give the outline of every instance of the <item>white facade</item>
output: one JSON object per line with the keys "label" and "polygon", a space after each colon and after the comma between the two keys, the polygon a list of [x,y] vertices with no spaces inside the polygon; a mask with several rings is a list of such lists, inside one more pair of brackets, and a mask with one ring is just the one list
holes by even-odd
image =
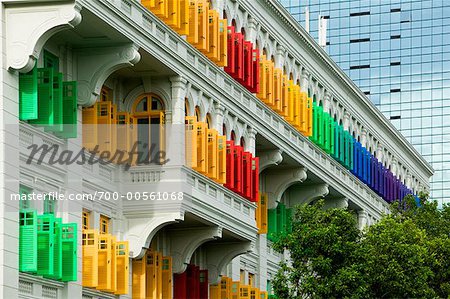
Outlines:
{"label": "white facade", "polygon": [[[282,257],[271,249],[265,235],[258,235],[255,220],[256,205],[184,165],[185,155],[184,122],[186,97],[190,108],[186,115],[194,115],[193,107],[200,106],[201,118],[211,115],[213,126],[219,130],[225,125],[228,135],[233,129],[238,140],[244,137],[246,149],[260,157],[261,173],[261,190],[269,195],[269,208],[274,208],[280,202],[291,205],[325,197],[327,206],[346,207],[356,212],[360,227],[372,223],[388,210],[387,203],[338,163],[228,75],[135,0],[83,0],[69,1],[12,0],[1,2],[2,55],[0,79],[0,233],[0,298],[109,298],[114,296],[81,287],[81,236],[78,248],[78,282],[63,283],[18,272],[18,203],[10,200],[12,194],[18,193],[19,184],[40,192],[56,191],[66,194],[92,194],[98,191],[115,192],[124,195],[128,192],[183,192],[183,201],[149,203],[135,200],[101,201],[66,201],[58,203],[58,214],[65,222],[78,222],[80,237],[82,209],[90,210],[93,228],[98,228],[100,213],[111,218],[112,232],[118,239],[130,241],[130,258],[140,257],[151,244],[165,254],[173,257],[173,273],[181,273],[192,260],[209,271],[209,283],[217,283],[221,274],[240,280],[241,270],[256,274],[256,286],[266,290],[266,283],[276,271],[278,262]],[[331,114],[336,114],[349,131],[360,137],[361,142],[403,179],[404,183],[413,191],[428,190],[432,169],[324,52],[275,0],[237,1],[213,0],[213,6],[246,30],[247,38],[275,57],[275,64],[292,72],[304,90],[310,90]],[[164,103],[167,123],[174,129],[166,133],[167,155],[172,160],[164,166],[136,166],[127,171],[116,165],[61,165],[27,163],[31,144],[59,145],[60,149],[79,152],[82,146],[82,107],[92,106],[104,85],[114,90],[114,102],[124,110],[130,109],[136,97],[144,93],[156,93]],[[36,62],[41,65],[44,48],[60,57],[60,68],[66,79],[78,81],[78,138],[65,140],[18,120],[18,73],[28,72]],[[42,209],[41,203],[34,203],[37,210]],[[131,298],[131,293],[120,298]]]}

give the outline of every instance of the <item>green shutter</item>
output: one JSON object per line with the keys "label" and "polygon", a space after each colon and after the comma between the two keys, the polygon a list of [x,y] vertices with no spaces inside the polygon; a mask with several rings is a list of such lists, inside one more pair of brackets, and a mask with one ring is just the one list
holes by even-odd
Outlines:
{"label": "green shutter", "polygon": [[53,125],[53,68],[38,68],[38,118],[34,120],[30,120],[30,123],[38,125]]}
{"label": "green shutter", "polygon": [[77,82],[72,81],[70,82],[63,82],[63,131],[55,134],[62,138],[77,138]]}
{"label": "green shutter", "polygon": [[339,156],[338,161],[342,164],[344,164],[345,149],[344,140],[344,131],[342,125],[340,125],[339,128]]}
{"label": "green shutter", "polygon": [[45,276],[52,276],[54,273],[53,258],[54,260],[54,217],[51,213],[37,216],[37,224],[38,256],[38,265],[37,274]]}
{"label": "green shutter", "polygon": [[284,204],[283,203],[279,203],[277,207],[277,233],[280,234],[284,235],[286,232],[286,208]]}
{"label": "green shutter", "polygon": [[289,234],[292,232],[292,225],[293,209],[291,208],[287,208],[286,211],[286,233]]}
{"label": "green shutter", "polygon": [[350,142],[349,159],[349,169],[353,169],[354,163],[354,140],[350,134]]}
{"label": "green shutter", "polygon": [[335,137],[336,123],[330,115],[330,156],[331,154],[334,158],[335,152]]}
{"label": "green shutter", "polygon": [[275,241],[278,229],[277,228],[277,209],[268,209],[268,231],[267,238],[272,241]]}
{"label": "green shutter", "polygon": [[325,112],[324,115],[324,150],[328,153],[332,152],[331,151],[330,145],[331,143],[330,134],[331,130],[330,125],[331,127],[331,118],[329,114]]}
{"label": "green shutter", "polygon": [[24,74],[19,74],[19,120],[30,120],[38,118],[38,78],[37,67],[34,67],[33,70],[28,73]]}
{"label": "green shutter", "polygon": [[324,115],[323,108],[324,107],[320,106],[318,108],[318,139],[317,141],[320,148],[324,149]]}
{"label": "green shutter", "polygon": [[62,281],[77,281],[77,224],[75,223],[62,224]]}
{"label": "green shutter", "polygon": [[63,130],[63,77],[62,73],[55,73],[53,77],[53,125],[50,125],[44,129],[47,131],[54,132],[59,132]]}
{"label": "green shutter", "polygon": [[46,50],[45,49],[43,55],[44,67],[47,68],[52,68],[55,74],[59,72],[59,58],[55,55]]}
{"label": "green shutter", "polygon": [[50,278],[57,279],[61,279],[62,271],[62,219],[60,218],[55,218],[54,220],[53,235],[53,274],[51,275],[45,275],[45,277]]}
{"label": "green shutter", "polygon": [[28,210],[24,209],[19,211],[19,270],[23,272],[37,272],[37,215],[36,210]]}

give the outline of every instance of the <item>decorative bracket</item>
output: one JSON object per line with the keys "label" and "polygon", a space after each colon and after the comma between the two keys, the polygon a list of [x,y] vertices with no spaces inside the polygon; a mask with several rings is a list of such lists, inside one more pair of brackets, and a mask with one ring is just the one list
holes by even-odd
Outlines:
{"label": "decorative bracket", "polygon": [[18,4],[10,3],[5,4],[6,51],[7,67],[25,73],[31,70],[34,66],[44,45],[49,38],[56,33],[63,30],[73,28],[81,22],[80,6],[73,1],[54,1],[50,2],[37,0]]}
{"label": "decorative bracket", "polygon": [[168,230],[168,234],[171,244],[171,255],[173,259],[173,273],[181,273],[185,271],[190,260],[196,249],[203,244],[208,241],[222,238],[222,228],[217,226],[215,227],[206,227],[194,228],[178,229]]}
{"label": "decorative bracket", "polygon": [[219,283],[220,279],[220,275],[225,271],[225,267],[236,257],[240,255],[252,252],[254,249],[254,244],[250,242],[228,242],[226,243],[215,243],[209,244],[205,246],[206,253],[206,257],[208,273],[208,280],[210,284],[215,284]]}
{"label": "decorative bracket", "polygon": [[304,203],[308,204],[314,200],[328,195],[329,191],[329,186],[325,183],[320,183],[322,184],[317,184],[305,186],[300,188],[293,188],[289,194],[289,205],[294,206],[298,204],[304,204]]}
{"label": "decorative bracket", "polygon": [[145,248],[148,248],[152,239],[157,232],[164,226],[169,224],[181,221],[184,219],[184,215],[178,211],[173,213],[164,213],[153,215],[149,215],[144,218],[128,218],[127,221],[128,225],[128,229],[125,233],[125,239],[129,241],[130,255],[131,258],[141,258],[145,252]]}
{"label": "decorative bracket", "polygon": [[78,104],[87,107],[92,106],[96,101],[100,93],[102,86],[108,77],[115,71],[125,67],[132,66],[139,62],[141,57],[138,51],[138,47],[133,44],[128,44],[128,45],[116,47],[102,47],[78,49],[76,52],[78,56],[78,64],[77,68],[78,72]]}
{"label": "decorative bracket", "polygon": [[301,183],[306,180],[307,176],[307,170],[303,167],[293,169],[276,171],[268,173],[265,177],[266,185],[266,191],[268,195],[269,200],[268,207],[270,209],[276,208],[278,202],[280,201],[283,194],[289,187],[297,183]]}
{"label": "decorative bracket", "polygon": [[334,208],[340,208],[347,209],[348,207],[348,199],[344,197],[340,197],[342,198],[327,198],[325,201],[324,207],[325,209]]}
{"label": "decorative bracket", "polygon": [[259,156],[259,169],[260,173],[271,166],[278,165],[282,162],[283,158],[282,156],[282,152],[279,148],[274,150],[262,152]]}

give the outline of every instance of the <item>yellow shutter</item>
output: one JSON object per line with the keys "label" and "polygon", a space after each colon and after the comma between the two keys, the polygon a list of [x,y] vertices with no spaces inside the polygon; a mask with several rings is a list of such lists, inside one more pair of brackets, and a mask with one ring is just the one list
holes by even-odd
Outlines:
{"label": "yellow shutter", "polygon": [[112,138],[111,117],[112,117],[111,113],[112,107],[111,108],[112,103],[108,101],[103,102],[97,102],[97,120],[99,125],[98,128],[98,143],[100,152],[107,151],[111,152],[111,145],[113,141]]}
{"label": "yellow shutter", "polygon": [[132,298],[135,299],[141,299],[146,298],[146,255],[144,255],[144,257],[140,259],[134,259],[132,263]]}
{"label": "yellow shutter", "polygon": [[98,232],[95,230],[83,230],[82,237],[82,285],[85,287],[97,287],[98,283]]}
{"label": "yellow shutter", "polygon": [[170,0],[155,0],[155,5],[152,9],[152,12],[162,19],[167,19],[169,14],[169,10],[168,3]]}
{"label": "yellow shutter", "polygon": [[234,299],[240,299],[240,282],[238,281],[233,281],[231,284],[231,298]]}
{"label": "yellow shutter", "polygon": [[189,32],[187,38],[188,42],[192,44],[192,45],[196,45],[199,41],[199,23],[198,4],[198,0],[189,0]]}
{"label": "yellow shutter", "polygon": [[208,17],[208,10],[209,12],[208,4],[206,0],[198,0],[198,9],[199,19],[198,23],[199,29],[199,35],[198,44],[195,45],[198,49],[204,53],[208,53],[209,51],[209,38]]}
{"label": "yellow shutter", "polygon": [[[129,126],[130,117],[128,113],[126,112],[118,112],[117,115],[117,150],[120,151],[124,152],[124,154],[122,160],[123,162],[127,157],[127,153],[130,152],[131,138],[131,133],[132,133]],[[119,155],[116,157],[118,158],[121,156]]]}
{"label": "yellow shutter", "polygon": [[250,299],[250,286],[246,285],[240,285],[239,289],[239,293],[240,293],[239,299]]}
{"label": "yellow shutter", "polygon": [[156,299],[162,299],[162,254],[158,252],[155,252],[156,268],[156,284],[157,294]]}
{"label": "yellow shutter", "polygon": [[141,4],[145,7],[150,10],[155,6],[155,0],[141,0]]}
{"label": "yellow shutter", "polygon": [[232,279],[228,277],[223,277],[222,276],[220,285],[221,293],[221,298],[226,299],[232,298],[231,297]]}
{"label": "yellow shutter", "polygon": [[313,102],[311,98],[309,96],[308,98],[305,92],[303,96],[307,97],[307,120],[306,124],[307,124],[306,136],[311,136],[313,128],[312,129],[313,123],[313,113],[312,115],[313,110],[312,105],[313,107]]}
{"label": "yellow shutter", "polygon": [[206,173],[208,168],[207,164],[208,160],[207,135],[207,127],[206,123],[199,122],[198,121],[196,125],[197,129],[197,165],[194,169],[202,173]]}
{"label": "yellow shutter", "polygon": [[300,130],[302,133],[307,135],[308,131],[308,117],[309,119],[308,101],[307,96],[305,92],[301,92],[300,98],[301,97],[300,103],[301,107],[300,112],[301,110],[300,119]]}
{"label": "yellow shutter", "polygon": [[290,82],[287,75],[283,75],[282,80],[282,100],[281,105],[282,103],[281,111],[281,115],[284,117],[288,117],[289,113],[288,108],[289,110],[288,102],[289,104],[289,86]]}
{"label": "yellow shutter", "polygon": [[111,279],[110,277],[111,283],[111,287],[107,291],[112,293],[116,292],[117,288],[117,269],[116,250],[116,238],[115,236],[111,236],[111,240],[110,244],[111,250]]}
{"label": "yellow shutter", "polygon": [[222,67],[226,67],[228,64],[228,58],[227,54],[228,48],[228,44],[227,39],[228,41],[227,28],[227,21],[228,20],[224,19],[219,21],[219,54],[218,52],[219,56],[218,66]]}
{"label": "yellow shutter", "polygon": [[302,112],[301,99],[300,86],[296,85],[294,85],[294,103],[293,120],[293,124],[297,129],[301,131],[301,116]]}
{"label": "yellow shutter", "polygon": [[180,27],[175,30],[181,35],[189,35],[189,29],[190,19],[189,21],[190,13],[189,15],[190,9],[190,0],[180,0]]}
{"label": "yellow shutter", "polygon": [[260,223],[259,230],[259,234],[267,234],[268,224],[268,197],[267,193],[263,193],[260,197],[260,200],[258,204],[259,210],[259,214],[260,220],[259,218]]}
{"label": "yellow shutter", "polygon": [[219,136],[218,139],[218,175],[217,179],[218,183],[222,184],[226,184],[226,136]]}
{"label": "yellow shutter", "polygon": [[[159,147],[159,151],[162,153],[166,153],[166,149],[165,130],[165,114],[164,112],[160,112],[160,130],[159,143],[160,141]],[[160,155],[159,160],[160,158],[160,162],[162,165],[166,157],[164,159],[164,157]]]}
{"label": "yellow shutter", "polygon": [[274,64],[270,59],[267,63],[266,70],[266,81],[267,86],[266,91],[266,102],[269,106],[273,107],[274,105]]}
{"label": "yellow shutter", "polygon": [[210,285],[209,294],[210,292],[210,299],[221,299],[220,286],[218,285]]}
{"label": "yellow shutter", "polygon": [[98,238],[98,284],[97,289],[106,291],[111,289],[111,270],[112,272],[111,261],[112,256],[111,247],[111,234],[100,234]]}
{"label": "yellow shutter", "polygon": [[207,56],[214,62],[218,62],[220,58],[219,55],[219,15],[217,11],[213,10],[209,10],[208,15],[209,39],[208,44],[209,42],[209,51]]}
{"label": "yellow shutter", "polygon": [[207,130],[208,138],[208,168],[207,175],[212,179],[216,179],[217,177],[217,173],[218,169],[217,164],[217,159],[218,149],[217,142],[218,132],[214,129],[209,129]]}
{"label": "yellow shutter", "polygon": [[82,121],[83,125],[82,130],[82,136],[83,146],[88,150],[93,150],[97,143],[97,104],[94,104],[94,106],[87,108],[83,108],[82,115]]}
{"label": "yellow shutter", "polygon": [[156,281],[157,283],[156,262],[156,253],[152,251],[147,251],[146,258],[146,294],[145,298],[149,299],[153,299],[157,298],[157,288]]}
{"label": "yellow shutter", "polygon": [[116,268],[117,272],[116,277],[117,288],[115,294],[122,295],[128,294],[129,290],[129,249],[127,241],[123,241],[119,242],[116,242]]}
{"label": "yellow shutter", "polygon": [[258,288],[252,287],[250,290],[250,299],[260,299],[260,292]]}
{"label": "yellow shutter", "polygon": [[181,1],[179,0],[176,1],[168,0],[168,5],[167,3],[168,9],[168,18],[164,20],[166,24],[170,26],[175,30],[179,28],[180,28],[180,17],[181,17],[180,13],[180,9]]}
{"label": "yellow shutter", "polygon": [[186,166],[193,168],[197,167],[197,129],[195,117],[186,116],[185,121],[185,150]]}
{"label": "yellow shutter", "polygon": [[162,260],[162,298],[165,299],[172,299],[172,257],[163,257]]}
{"label": "yellow shutter", "polygon": [[293,125],[295,125],[294,120],[294,113],[295,115],[294,107],[296,95],[295,92],[295,86],[293,80],[289,80],[288,83],[288,95],[287,99],[288,103],[288,112],[287,121]]}
{"label": "yellow shutter", "polygon": [[265,55],[261,55],[259,65],[260,63],[260,75],[259,73],[260,79],[260,89],[258,95],[257,93],[257,97],[263,101],[265,101],[267,97],[267,88],[266,83],[267,85],[267,79],[268,63],[266,59]]}
{"label": "yellow shutter", "polygon": [[277,68],[278,69],[274,69],[274,101],[275,99],[274,106],[273,105],[274,110],[280,113],[282,110],[282,70]]}

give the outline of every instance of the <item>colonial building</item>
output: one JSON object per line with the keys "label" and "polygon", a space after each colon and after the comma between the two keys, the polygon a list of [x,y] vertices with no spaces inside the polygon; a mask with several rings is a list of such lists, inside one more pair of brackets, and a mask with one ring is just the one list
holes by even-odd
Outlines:
{"label": "colonial building", "polygon": [[160,0],[8,0],[1,5],[2,63],[0,96],[0,236],[0,298],[268,298],[272,293],[270,282],[284,256],[273,251],[271,244],[279,235],[289,233],[293,206],[323,198],[327,207],[345,207],[355,212],[360,227],[371,224],[388,211],[388,203],[407,194],[428,190],[432,169],[354,84],[283,8],[277,1],[187,0],[172,1]]}

